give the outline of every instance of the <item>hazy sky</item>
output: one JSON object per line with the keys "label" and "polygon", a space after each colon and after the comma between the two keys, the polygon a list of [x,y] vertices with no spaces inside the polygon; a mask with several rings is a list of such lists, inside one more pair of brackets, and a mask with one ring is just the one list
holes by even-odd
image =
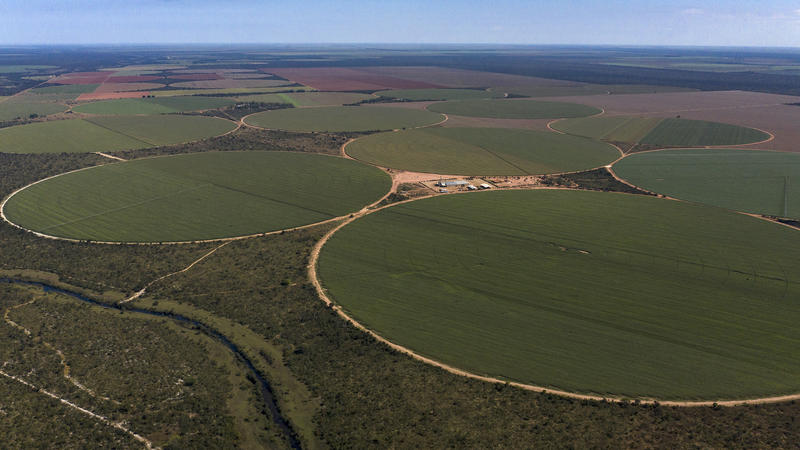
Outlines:
{"label": "hazy sky", "polygon": [[314,43],[328,42],[467,43],[578,44],[782,46],[800,47],[800,0],[716,0],[675,1],[627,0],[484,0],[376,0],[364,1],[342,0],[269,1],[243,0],[0,0],[0,44],[45,43]]}

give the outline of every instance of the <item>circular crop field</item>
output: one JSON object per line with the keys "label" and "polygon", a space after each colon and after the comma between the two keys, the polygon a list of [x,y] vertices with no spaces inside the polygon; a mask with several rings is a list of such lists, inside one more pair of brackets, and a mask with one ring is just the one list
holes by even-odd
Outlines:
{"label": "circular crop field", "polygon": [[236,128],[236,124],[232,121],[202,116],[163,115],[159,116],[108,116],[79,120],[63,120],[42,122],[0,129],[0,152],[17,153],[48,153],[109,151],[135,149],[174,144],[198,140],[224,134]]}
{"label": "circular crop field", "polygon": [[745,212],[800,219],[800,154],[734,149],[685,149],[681,150],[666,150],[633,154],[614,164],[614,170],[617,175],[642,188],[681,199],[714,205]]}
{"label": "circular crop field", "polygon": [[428,110],[441,113],[464,116],[510,119],[530,119],[565,118],[584,117],[599,114],[601,110],[587,105],[559,102],[548,102],[542,101],[497,99],[493,100],[479,100],[448,101],[429,105]]}
{"label": "circular crop field", "polygon": [[601,395],[679,400],[745,399],[800,392],[800,269],[795,260],[800,251],[800,231],[713,207],[645,196],[584,191],[536,190],[489,192],[435,197],[386,208],[357,220],[335,233],[322,250],[318,264],[319,277],[328,294],[353,318],[379,334],[422,355],[471,372],[556,389]]}
{"label": "circular crop field", "polygon": [[347,146],[346,151],[351,157],[376,165],[419,172],[464,175],[519,175],[557,173],[588,169],[605,165],[620,157],[619,151],[611,145],[585,138],[541,131],[513,129],[481,128],[447,128],[434,127],[370,135],[356,140]]}
{"label": "circular crop field", "polygon": [[390,130],[404,128],[411,128],[434,124],[443,120],[444,116],[431,112],[402,108],[375,106],[335,106],[330,107],[296,108],[267,111],[248,116],[245,121],[249,125],[270,129],[310,132],[334,132],[357,131]]}
{"label": "circular crop field", "polygon": [[175,97],[140,98],[106,100],[93,102],[80,105],[73,108],[74,112],[105,115],[137,115],[162,114],[213,109],[235,105],[235,101],[229,98],[194,96],[177,96]]}
{"label": "circular crop field", "polygon": [[455,100],[482,99],[498,97],[502,97],[502,93],[488,91],[481,89],[448,89],[441,88],[437,89],[403,89],[379,91],[373,94],[382,97],[401,99],[412,101],[439,100]]}
{"label": "circular crop field", "polygon": [[729,124],[705,121],[673,118],[653,118],[614,116],[600,116],[559,121],[552,124],[552,128],[571,134],[610,141],[632,143],[653,146],[667,146],[676,147],[750,144],[767,140],[770,136],[766,133],[755,129]]}
{"label": "circular crop field", "polygon": [[282,152],[208,152],[137,160],[95,167],[51,178],[25,188],[9,198],[3,208],[3,214],[11,223],[43,234],[73,239],[122,242],[167,242],[223,238],[285,229],[323,221],[355,211],[378,199],[389,190],[392,181],[378,169],[346,159],[319,155]]}

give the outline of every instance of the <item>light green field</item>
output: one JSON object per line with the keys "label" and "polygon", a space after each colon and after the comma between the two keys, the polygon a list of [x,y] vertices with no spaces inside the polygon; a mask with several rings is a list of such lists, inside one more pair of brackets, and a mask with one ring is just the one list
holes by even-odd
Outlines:
{"label": "light green field", "polygon": [[406,89],[402,90],[386,90],[373,93],[378,96],[416,101],[429,100],[456,100],[483,99],[503,97],[503,92],[492,92],[484,90],[472,89]]}
{"label": "light green field", "polygon": [[673,197],[714,205],[745,212],[800,219],[800,158],[799,154],[735,149],[689,149],[685,150],[668,150],[635,154],[625,158],[614,165],[614,170],[617,175],[638,186]]}
{"label": "light green field", "polygon": [[271,129],[279,129],[292,131],[325,132],[389,130],[404,128],[410,128],[433,124],[441,121],[445,118],[440,114],[424,111],[403,108],[376,106],[341,106],[337,107],[300,108],[266,111],[249,116],[245,121],[250,125]]}
{"label": "light green field", "polygon": [[585,138],[540,131],[513,129],[483,128],[442,128],[435,127],[369,135],[356,140],[345,148],[351,157],[376,165],[419,172],[468,175],[516,175],[558,173],[588,169],[602,166],[617,159],[620,155],[613,146]]}
{"label": "light green field", "polygon": [[759,130],[727,124],[703,121],[670,118],[662,121],[639,142],[642,144],[672,146],[730,145],[737,145],[758,142],[768,139],[769,135]]}
{"label": "light green field", "polygon": [[89,120],[63,120],[42,122],[0,129],[0,151],[12,153],[47,153],[108,151],[143,148],[161,145],[168,145],[202,139],[223,134],[234,129],[236,125],[232,122],[221,119],[199,116],[164,115],[166,116],[110,116],[93,118]]}
{"label": "light green field", "polygon": [[738,145],[762,141],[770,137],[765,133],[754,129],[728,124],[695,120],[668,118],[643,118],[616,116],[610,117],[601,116],[595,117],[569,119],[556,122],[550,126],[555,129],[566,133],[598,139],[618,142],[639,143],[647,145],[662,146]]}
{"label": "light green field", "polygon": [[345,92],[300,92],[298,93],[284,93],[253,95],[238,97],[238,100],[248,102],[281,103],[287,103],[299,107],[332,106],[354,103],[373,98],[372,96],[365,94]]}
{"label": "light green field", "polygon": [[232,105],[236,102],[231,98],[196,96],[177,96],[179,97],[120,99],[99,101],[85,104],[73,108],[74,112],[107,115],[162,114],[213,109]]}
{"label": "light green field", "polygon": [[284,229],[321,221],[352,212],[378,199],[390,189],[391,179],[379,170],[354,161],[328,156],[283,152],[208,152],[138,160],[101,166],[57,177],[29,187],[10,198],[4,210],[9,220],[24,227],[48,234],[68,238],[107,241],[156,242],[222,238]]}
{"label": "light green field", "polygon": [[508,93],[532,97],[552,97],[594,95],[635,94],[648,93],[679,92],[697,91],[695,89],[664,86],[636,85],[614,85],[582,84],[581,85],[567,86],[497,87],[492,87],[491,90],[497,93]]}
{"label": "light green field", "polygon": [[800,392],[800,266],[796,265],[800,236],[796,230],[712,207],[643,196],[582,191],[539,190],[535,191],[504,191],[442,196],[391,207],[353,222],[335,234],[322,250],[318,269],[327,292],[355,319],[392,341],[449,365],[479,373],[564,390],[605,395],[667,399],[717,399],[748,398]]}
{"label": "light green field", "polygon": [[589,106],[571,103],[534,101],[526,100],[512,100],[497,99],[493,100],[474,100],[452,101],[430,104],[427,110],[448,114],[477,117],[513,119],[535,119],[585,117],[600,113],[599,109]]}
{"label": "light green field", "polygon": [[97,84],[76,84],[74,85],[55,85],[31,89],[29,92],[33,94],[76,94],[75,97],[80,94],[94,92],[99,85]]}
{"label": "light green field", "polygon": [[642,118],[618,116],[601,116],[595,117],[570,119],[559,121],[551,124],[551,128],[570,134],[611,141],[637,143],[662,121],[662,118]]}
{"label": "light green field", "polygon": [[63,112],[68,109],[66,105],[53,102],[45,102],[27,101],[30,96],[11,97],[4,101],[0,97],[0,121],[8,121],[16,119],[27,119],[33,114],[40,116],[44,116]]}

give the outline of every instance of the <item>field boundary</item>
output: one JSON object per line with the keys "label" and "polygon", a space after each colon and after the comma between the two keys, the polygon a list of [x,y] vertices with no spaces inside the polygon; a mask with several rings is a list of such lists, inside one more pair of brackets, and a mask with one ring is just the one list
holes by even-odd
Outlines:
{"label": "field boundary", "polygon": [[[372,209],[366,208],[351,216],[325,234],[313,247],[308,262],[308,276],[321,300],[341,317],[359,330],[392,349],[422,362],[439,368],[456,375],[491,383],[509,385],[526,390],[581,400],[621,403],[637,402],[641,404],[685,407],[732,406],[777,403],[800,400],[800,393],[776,396],[734,400],[727,399],[690,401],[672,400],[662,400],[646,397],[642,398],[578,393],[555,388],[511,381],[467,371],[422,355],[409,348],[393,342],[360,323],[329,297],[318,275],[317,268],[322,248],[335,233],[356,220],[370,214],[395,206],[434,196],[429,195],[393,203]],[[732,211],[737,213],[773,222],[763,217],[737,211]],[[583,191],[578,189],[553,187],[543,188],[574,191]],[[661,196],[664,200],[685,202],[684,200]],[[641,195],[622,192],[608,192],[612,194],[631,195]],[[473,192],[466,191],[452,194],[468,194]],[[536,190],[541,188],[528,188],[525,190]],[[618,179],[613,171],[611,175]]]}

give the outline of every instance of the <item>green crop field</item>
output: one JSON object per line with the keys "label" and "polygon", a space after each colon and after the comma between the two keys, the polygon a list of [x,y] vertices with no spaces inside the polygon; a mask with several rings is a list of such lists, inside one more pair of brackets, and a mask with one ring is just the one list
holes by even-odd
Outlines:
{"label": "green crop field", "polygon": [[800,154],[734,149],[690,149],[686,150],[668,150],[635,154],[625,158],[614,165],[614,171],[621,177],[634,184],[649,190],[682,199],[719,206],[739,211],[800,219]]}
{"label": "green crop field", "polygon": [[105,115],[161,114],[212,109],[234,105],[235,101],[229,98],[225,98],[198,96],[178,96],[172,97],[106,100],[88,103],[73,108],[74,112]]}
{"label": "green crop field", "polygon": [[570,134],[611,141],[637,143],[642,139],[664,119],[660,118],[642,118],[619,116],[600,116],[594,117],[569,119],[556,122],[550,126],[555,129]]}
{"label": "green crop field", "polygon": [[18,118],[23,119],[27,119],[33,114],[40,116],[44,116],[63,112],[67,110],[67,106],[59,103],[51,102],[47,102],[27,101],[31,96],[20,96],[19,98],[13,97],[0,102],[0,121],[9,121]]}
{"label": "green crop field", "polygon": [[247,117],[246,124],[271,129],[277,129],[295,131],[319,132],[324,131],[358,131],[389,130],[403,128],[410,128],[433,124],[445,119],[442,115],[426,111],[392,107],[376,106],[341,106],[335,107],[301,108],[266,111]]}
{"label": "green crop field", "polygon": [[552,123],[553,128],[566,133],[611,141],[634,143],[639,143],[647,145],[666,146],[729,145],[738,145],[762,141],[770,137],[765,133],[754,129],[728,124],[695,120],[668,118],[641,118],[618,116],[609,117],[601,116],[596,117],[569,119]]}
{"label": "green crop field", "polygon": [[494,100],[474,100],[452,101],[431,104],[427,107],[431,111],[454,115],[493,118],[518,119],[572,118],[589,116],[600,113],[599,109],[589,106],[571,103],[522,100],[512,100],[496,99]]}
{"label": "green crop field", "polygon": [[347,146],[346,151],[351,157],[380,166],[429,173],[472,175],[517,175],[567,172],[595,168],[612,162],[621,155],[612,145],[584,138],[541,131],[513,129],[481,128],[447,128],[433,127],[420,129],[369,135],[356,140]]}
{"label": "green crop field", "polygon": [[795,259],[800,249],[800,232],[779,225],[712,207],[643,196],[583,191],[538,190],[489,192],[437,197],[387,208],[351,223],[333,236],[323,249],[319,263],[320,278],[333,299],[357,320],[392,341],[440,361],[478,373],[569,391],[662,399],[707,399],[746,398],[800,392],[800,281],[800,268]]}
{"label": "green crop field", "polygon": [[491,90],[500,93],[508,93],[532,97],[557,97],[566,96],[599,95],[638,94],[648,93],[681,92],[696,91],[695,89],[665,86],[635,85],[610,85],[588,84],[580,84],[578,85],[554,86],[536,86],[526,87],[522,86],[504,87],[492,87]]}
{"label": "green crop field", "polygon": [[402,99],[415,101],[428,100],[457,100],[480,99],[503,97],[503,92],[493,92],[484,90],[472,89],[403,89],[401,90],[388,90],[375,92],[375,95],[383,97]]}
{"label": "green crop field", "polygon": [[283,93],[252,95],[238,97],[238,100],[249,102],[282,103],[287,103],[299,107],[332,106],[339,106],[345,104],[355,103],[373,98],[372,96],[365,94],[346,92],[297,92],[295,93]]}
{"label": "green crop field", "polygon": [[209,152],[138,160],[101,166],[57,177],[24,189],[9,199],[3,210],[9,220],[23,227],[47,234],[76,239],[135,242],[180,241],[229,237],[284,229],[321,221],[352,212],[377,199],[389,190],[392,181],[379,170],[344,158],[288,152]]}
{"label": "green crop field", "polygon": [[34,123],[0,129],[0,152],[17,153],[50,153],[107,151],[144,148],[161,145],[168,145],[202,139],[223,134],[234,129],[236,125],[232,122],[221,119],[199,116],[164,115],[166,116],[115,116],[97,117],[90,120],[64,120]]}
{"label": "green crop field", "polygon": [[76,84],[74,85],[53,85],[31,89],[29,92],[33,94],[78,94],[94,92],[99,85],[97,84]]}
{"label": "green crop field", "polygon": [[640,141],[642,144],[672,146],[723,145],[736,145],[757,142],[768,139],[769,135],[759,130],[727,124],[711,122],[670,118],[662,121]]}

